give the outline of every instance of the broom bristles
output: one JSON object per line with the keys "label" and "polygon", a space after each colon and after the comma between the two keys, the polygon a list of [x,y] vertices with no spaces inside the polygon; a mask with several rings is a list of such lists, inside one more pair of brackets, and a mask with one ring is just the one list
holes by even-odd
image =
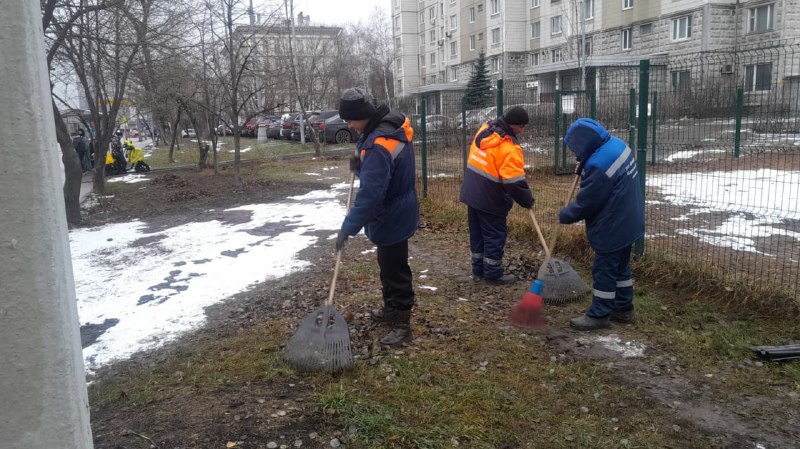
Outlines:
{"label": "broom bristles", "polygon": [[512,325],[525,328],[540,328],[544,327],[544,323],[542,315],[542,304],[532,298],[526,296],[513,308],[510,317]]}

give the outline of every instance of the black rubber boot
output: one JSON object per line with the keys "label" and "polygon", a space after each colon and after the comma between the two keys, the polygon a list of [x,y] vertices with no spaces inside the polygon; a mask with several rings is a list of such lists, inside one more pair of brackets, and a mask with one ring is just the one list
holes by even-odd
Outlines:
{"label": "black rubber boot", "polygon": [[377,323],[387,323],[387,319],[386,317],[387,313],[392,313],[385,308],[371,310],[370,315],[373,321]]}
{"label": "black rubber boot", "polygon": [[390,310],[384,309],[384,314],[385,320],[391,327],[390,331],[380,342],[381,345],[388,346],[395,346],[404,343],[410,342],[413,338],[410,325],[411,310]]}

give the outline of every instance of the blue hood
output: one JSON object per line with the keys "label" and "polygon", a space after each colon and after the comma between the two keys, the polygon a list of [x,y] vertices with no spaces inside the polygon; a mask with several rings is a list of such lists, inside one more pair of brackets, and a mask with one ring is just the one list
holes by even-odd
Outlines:
{"label": "blue hood", "polygon": [[565,144],[576,156],[580,164],[583,165],[589,157],[599,148],[609,140],[611,136],[605,128],[594,119],[586,118],[580,118],[573,123],[568,130],[564,138]]}

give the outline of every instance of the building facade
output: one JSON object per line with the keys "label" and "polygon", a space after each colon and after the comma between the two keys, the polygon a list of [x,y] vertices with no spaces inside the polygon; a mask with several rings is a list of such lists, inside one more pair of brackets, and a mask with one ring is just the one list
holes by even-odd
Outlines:
{"label": "building facade", "polygon": [[[690,85],[700,74],[677,67],[670,67],[670,59],[702,52],[728,51],[739,48],[753,48],[800,36],[800,0],[406,0],[387,0],[392,2],[396,57],[394,71],[397,95],[408,95],[464,87],[469,80],[474,63],[481,52],[485,53],[492,79],[525,79],[537,98],[545,99],[557,89],[603,89],[602,77],[597,74],[605,68],[637,64],[640,59],[650,59],[664,71],[666,80],[674,87]],[[767,57],[749,61],[739,58],[719,58],[718,67],[705,67],[704,72],[742,81],[747,92],[758,93],[784,78],[792,79],[800,74],[799,63],[774,65]]]}

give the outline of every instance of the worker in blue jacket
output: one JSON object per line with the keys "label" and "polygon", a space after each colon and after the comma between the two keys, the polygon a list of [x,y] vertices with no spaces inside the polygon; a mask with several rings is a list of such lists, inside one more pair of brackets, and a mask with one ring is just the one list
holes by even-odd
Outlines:
{"label": "worker in blue jacket", "polygon": [[577,172],[581,177],[580,189],[575,200],[559,211],[559,220],[563,225],[585,220],[587,238],[596,255],[592,269],[593,287],[593,296],[591,305],[585,315],[570,320],[570,327],[584,331],[607,328],[611,321],[631,324],[635,321],[633,298],[633,285],[630,262],[632,244],[644,235],[644,221],[643,198],[633,151],[621,140],[610,135],[602,125],[593,119],[580,118],[571,125],[564,138],[565,145],[576,155],[578,162]]}
{"label": "worker in blue jacket", "polygon": [[412,141],[413,131],[409,119],[402,114],[390,111],[384,104],[375,109],[368,95],[362,88],[352,88],[344,91],[340,99],[339,114],[348,127],[360,135],[356,144],[359,154],[351,159],[350,168],[359,177],[360,183],[354,203],[343,222],[336,241],[336,250],[341,250],[349,236],[354,236],[363,228],[368,239],[377,246],[377,259],[380,269],[384,308],[371,312],[374,320],[388,324],[392,330],[379,343],[392,347],[412,340],[410,319],[415,300],[412,282],[413,277],[408,261],[408,241],[415,233],[419,225],[419,205],[416,190],[415,158]]}

